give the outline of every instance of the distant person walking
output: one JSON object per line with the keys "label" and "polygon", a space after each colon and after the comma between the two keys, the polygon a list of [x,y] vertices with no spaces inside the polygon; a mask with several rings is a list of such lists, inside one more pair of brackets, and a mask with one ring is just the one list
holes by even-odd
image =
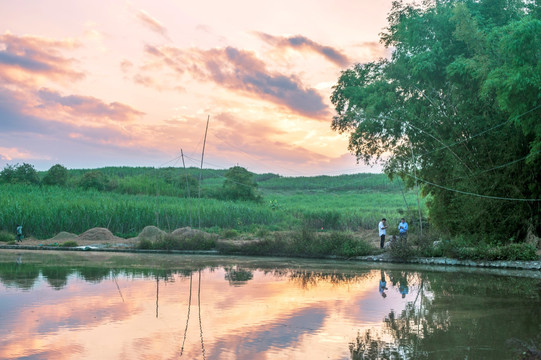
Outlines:
{"label": "distant person walking", "polygon": [[16,229],[16,236],[17,242],[22,242],[23,235],[22,230],[22,225],[18,225]]}
{"label": "distant person walking", "polygon": [[380,240],[380,248],[383,249],[384,247],[386,232],[386,227],[387,229],[386,222],[386,218],[382,218],[378,225]]}
{"label": "distant person walking", "polygon": [[408,224],[407,223],[403,217],[401,220],[401,221],[398,226],[399,234],[399,239],[402,241],[407,241]]}

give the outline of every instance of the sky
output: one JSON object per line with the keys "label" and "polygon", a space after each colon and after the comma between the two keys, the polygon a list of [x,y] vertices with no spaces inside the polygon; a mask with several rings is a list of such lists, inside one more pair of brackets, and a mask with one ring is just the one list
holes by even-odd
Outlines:
{"label": "sky", "polygon": [[[334,175],[365,172],[381,172],[381,167],[359,164],[349,151],[347,134],[340,134],[330,128],[335,111],[329,97],[341,72],[357,63],[363,63],[390,56],[390,51],[379,43],[379,35],[386,26],[391,0],[358,0],[188,1],[176,0],[146,1],[0,0],[0,166],[28,163],[42,171],[58,163],[68,168],[96,168],[110,166],[183,167],[181,150],[186,167],[200,167],[204,144],[203,168],[225,169],[237,165],[256,173],[274,173],[286,176]],[[208,119],[208,135],[204,141]]]}

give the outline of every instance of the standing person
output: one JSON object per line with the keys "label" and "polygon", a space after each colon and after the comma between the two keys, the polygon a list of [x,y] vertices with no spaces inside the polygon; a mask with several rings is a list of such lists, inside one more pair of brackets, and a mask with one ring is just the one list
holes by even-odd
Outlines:
{"label": "standing person", "polygon": [[382,218],[382,219],[378,225],[380,240],[380,248],[383,249],[384,247],[386,231],[387,226],[386,225],[386,218]]}
{"label": "standing person", "polygon": [[398,226],[399,232],[399,239],[402,241],[407,241],[408,224],[407,223],[403,217],[401,220],[401,221]]}
{"label": "standing person", "polygon": [[22,225],[17,225],[16,232],[17,243],[18,242],[22,242],[23,235],[22,232]]}

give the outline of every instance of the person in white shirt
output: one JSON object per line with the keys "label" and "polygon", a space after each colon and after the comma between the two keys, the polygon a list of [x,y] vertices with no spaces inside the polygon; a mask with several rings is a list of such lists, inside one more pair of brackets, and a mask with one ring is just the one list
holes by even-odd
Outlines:
{"label": "person in white shirt", "polygon": [[380,221],[378,226],[380,239],[380,248],[384,249],[385,238],[387,225],[386,227],[386,218],[382,218],[382,220]]}

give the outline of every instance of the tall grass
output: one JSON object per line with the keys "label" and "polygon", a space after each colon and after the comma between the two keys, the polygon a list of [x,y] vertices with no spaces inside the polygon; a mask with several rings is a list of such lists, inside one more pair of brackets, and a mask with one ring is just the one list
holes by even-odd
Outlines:
{"label": "tall grass", "polygon": [[[22,223],[25,236],[32,236],[43,239],[52,237],[62,230],[79,234],[93,227],[106,227],[118,236],[128,237],[137,235],[145,226],[154,225],[168,231],[187,226],[199,227],[198,199],[182,197],[183,189],[170,180],[179,178],[178,169],[163,169],[160,178],[152,180],[152,168],[104,168],[113,176],[121,193],[81,189],[76,187],[64,187],[6,184],[0,184],[0,230],[14,232],[17,224]],[[305,185],[312,178],[284,178],[263,173],[261,183],[272,182],[265,190],[265,199],[263,203],[225,201],[211,198],[201,198],[200,210],[201,228],[216,232],[225,229],[233,229],[243,232],[261,229],[276,230],[287,230],[305,228],[315,230],[341,230],[375,229],[379,220],[385,216],[392,227],[408,209],[416,206],[415,194],[410,192],[403,195],[400,190],[379,192],[374,190],[386,181],[383,175],[363,174],[332,177],[315,177],[312,185]],[[223,179],[220,171],[207,172],[204,185],[209,191],[219,188]],[[341,190],[351,180],[357,188],[361,180],[371,185],[359,190]],[[415,224],[410,223],[410,229],[414,230]]]}
{"label": "tall grass", "polygon": [[[52,237],[61,231],[80,233],[94,227],[106,227],[118,236],[136,236],[146,225],[154,225],[167,230],[172,230],[190,225],[190,206],[193,227],[198,226],[197,205],[195,200],[182,198],[128,195],[93,191],[86,191],[62,188],[4,184],[0,186],[1,195],[0,202],[0,223],[3,230],[14,231],[18,223],[22,223],[25,235],[40,238]],[[215,227],[226,228],[237,228],[251,224],[276,225],[284,221],[283,213],[273,211],[268,206],[244,202],[235,203],[210,199],[201,199],[201,226],[205,228]]]}

